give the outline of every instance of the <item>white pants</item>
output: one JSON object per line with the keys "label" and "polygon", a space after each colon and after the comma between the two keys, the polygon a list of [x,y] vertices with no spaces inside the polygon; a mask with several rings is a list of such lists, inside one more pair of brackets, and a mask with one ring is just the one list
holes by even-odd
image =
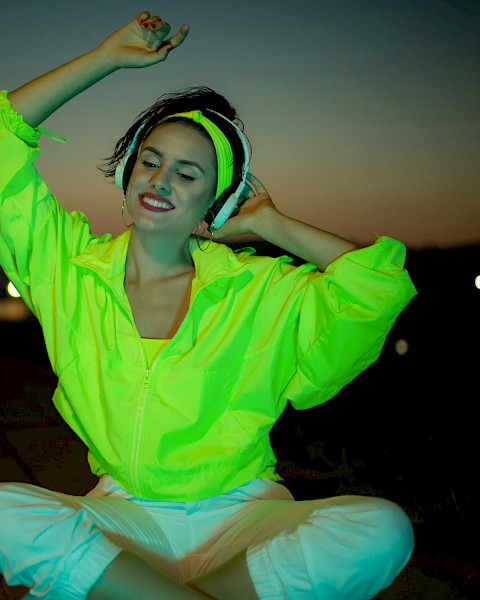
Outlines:
{"label": "white pants", "polygon": [[409,519],[397,505],[382,499],[358,496],[343,496],[319,500],[295,501],[285,487],[269,480],[257,479],[223,495],[196,502],[174,502],[152,501],[133,497],[106,475],[86,497],[71,496],[25,484],[0,484],[0,569],[9,585],[23,585],[31,588],[27,598],[41,597],[47,600],[83,600],[107,566],[123,548],[131,550],[168,575],[180,581],[186,581],[216,568],[241,551],[247,551],[247,566],[260,599],[279,599],[364,600],[372,598],[381,590],[389,586],[408,561],[413,550],[413,531]]}

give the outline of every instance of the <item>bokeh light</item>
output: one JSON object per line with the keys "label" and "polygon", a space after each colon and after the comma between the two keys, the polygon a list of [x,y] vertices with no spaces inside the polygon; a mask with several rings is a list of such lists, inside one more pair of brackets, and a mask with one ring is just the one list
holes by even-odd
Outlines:
{"label": "bokeh light", "polygon": [[15,287],[12,282],[9,281],[6,288],[8,293],[11,297],[18,298],[20,297],[20,294]]}
{"label": "bokeh light", "polygon": [[395,346],[395,351],[400,355],[404,355],[408,352],[409,348],[409,346],[408,342],[404,339],[400,339],[396,341]]}

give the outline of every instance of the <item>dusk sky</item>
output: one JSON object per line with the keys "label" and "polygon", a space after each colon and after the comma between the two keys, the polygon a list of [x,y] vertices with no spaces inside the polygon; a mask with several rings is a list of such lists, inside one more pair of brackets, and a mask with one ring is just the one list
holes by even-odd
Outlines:
{"label": "dusk sky", "polygon": [[123,229],[120,214],[122,195],[96,168],[140,112],[163,93],[191,85],[208,85],[226,96],[238,110],[253,148],[252,172],[264,183],[281,212],[362,243],[373,242],[374,232],[400,239],[413,249],[433,246],[446,247],[480,242],[480,5],[477,1],[407,0],[184,0],[175,2],[104,0],[0,0],[1,89],[11,89],[89,50],[144,9],[167,20],[175,31],[182,23],[190,23],[190,34],[183,46],[171,54],[166,62],[147,69],[117,72],[60,109],[44,125],[69,139],[67,146],[42,138],[39,169],[64,207],[81,210],[89,217],[94,232],[119,234]]}

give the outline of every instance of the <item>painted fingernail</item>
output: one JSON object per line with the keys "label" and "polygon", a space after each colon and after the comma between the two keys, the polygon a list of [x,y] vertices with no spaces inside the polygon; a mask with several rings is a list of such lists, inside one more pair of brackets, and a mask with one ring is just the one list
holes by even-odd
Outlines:
{"label": "painted fingernail", "polygon": [[147,22],[143,22],[142,25],[146,30],[148,27],[149,26]]}
{"label": "painted fingernail", "polygon": [[155,23],[152,23],[151,26],[154,30],[157,26]]}
{"label": "painted fingernail", "polygon": [[169,54],[174,48],[173,46],[167,46],[166,49]]}

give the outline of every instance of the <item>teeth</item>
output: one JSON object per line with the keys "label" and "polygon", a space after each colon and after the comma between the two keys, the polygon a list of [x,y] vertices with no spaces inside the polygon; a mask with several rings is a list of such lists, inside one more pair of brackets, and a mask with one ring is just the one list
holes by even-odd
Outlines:
{"label": "teeth", "polygon": [[166,202],[157,200],[150,198],[142,196],[142,200],[147,204],[153,207],[158,208],[169,209],[173,209],[174,207],[170,204]]}

